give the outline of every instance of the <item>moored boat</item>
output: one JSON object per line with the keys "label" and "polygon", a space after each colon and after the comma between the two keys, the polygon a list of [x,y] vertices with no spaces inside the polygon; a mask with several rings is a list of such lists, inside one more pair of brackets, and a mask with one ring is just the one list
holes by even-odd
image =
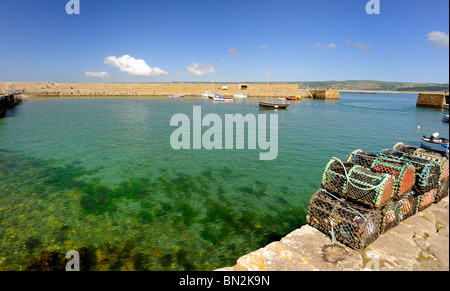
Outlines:
{"label": "moored boat", "polygon": [[443,119],[444,122],[449,122],[449,115],[445,115]]}
{"label": "moored boat", "polygon": [[249,96],[241,93],[237,93],[239,94],[234,94],[234,98],[246,98]]}
{"label": "moored boat", "polygon": [[234,99],[233,98],[221,96],[217,94],[214,94],[211,99],[214,101],[223,102],[234,102]]}
{"label": "moored boat", "polygon": [[284,98],[278,98],[278,100],[276,101],[270,100],[272,101],[268,101],[269,83],[269,81],[270,71],[268,71],[267,85],[267,89],[266,100],[264,101],[259,101],[259,108],[262,109],[287,109],[287,108],[290,104],[291,103],[286,103]]}
{"label": "moored boat", "polygon": [[292,96],[286,96],[285,98],[286,100],[299,101],[301,100],[301,96],[298,95],[294,97]]}
{"label": "moored boat", "polygon": [[213,97],[213,96],[214,95],[209,92],[205,92],[202,94],[200,95],[205,98],[209,98],[209,99]]}
{"label": "moored boat", "polygon": [[271,102],[260,101],[259,103],[259,107],[265,109],[288,109],[286,108],[290,105],[289,103]]}
{"label": "moored boat", "polygon": [[449,140],[445,138],[438,138],[439,134],[440,133],[433,133],[430,137],[422,136],[421,146],[424,148],[441,153],[447,153],[448,151],[449,144]]}

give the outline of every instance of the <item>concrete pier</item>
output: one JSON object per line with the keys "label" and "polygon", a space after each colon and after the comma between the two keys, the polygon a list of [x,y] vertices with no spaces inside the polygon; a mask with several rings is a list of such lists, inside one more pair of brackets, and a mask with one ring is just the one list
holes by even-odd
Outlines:
{"label": "concrete pier", "polygon": [[314,98],[317,99],[339,99],[340,95],[339,91],[337,90],[315,90],[315,93]]}

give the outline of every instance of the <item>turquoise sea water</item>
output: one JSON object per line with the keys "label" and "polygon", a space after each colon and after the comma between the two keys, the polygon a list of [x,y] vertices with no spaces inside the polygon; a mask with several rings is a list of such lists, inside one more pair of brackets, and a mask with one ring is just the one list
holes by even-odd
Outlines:
{"label": "turquoise sea water", "polygon": [[[42,250],[59,250],[63,253],[85,247],[90,251],[89,270],[210,270],[235,264],[238,258],[284,236],[304,224],[309,199],[320,186],[322,170],[333,155],[342,159],[356,148],[373,153],[392,146],[399,141],[411,145],[419,145],[420,137],[437,131],[448,138],[448,123],[442,123],[443,110],[415,107],[417,94],[378,94],[374,95],[342,94],[338,102],[307,99],[292,103],[287,111],[258,110],[258,99],[251,98],[230,104],[215,103],[199,98],[176,99],[158,98],[41,98],[27,100],[7,113],[0,121],[0,270],[21,270]],[[259,161],[259,150],[173,150],[170,144],[170,136],[176,128],[169,125],[173,114],[182,113],[192,117],[193,106],[201,106],[202,115],[214,113],[222,117],[226,114],[277,114],[279,123],[278,158],[272,161]]]}

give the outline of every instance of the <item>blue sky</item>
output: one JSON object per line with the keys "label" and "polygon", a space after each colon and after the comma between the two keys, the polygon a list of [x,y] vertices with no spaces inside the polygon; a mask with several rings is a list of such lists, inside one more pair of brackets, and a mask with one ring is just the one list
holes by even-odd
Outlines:
{"label": "blue sky", "polygon": [[80,14],[68,15],[65,10],[68,0],[0,0],[0,81],[61,82],[135,82],[210,81],[214,79],[219,82],[265,81],[270,69],[272,81],[376,80],[389,81],[449,83],[449,0],[380,0],[380,14],[366,14],[367,0],[244,0],[210,1],[136,0],[120,1],[80,0]]}

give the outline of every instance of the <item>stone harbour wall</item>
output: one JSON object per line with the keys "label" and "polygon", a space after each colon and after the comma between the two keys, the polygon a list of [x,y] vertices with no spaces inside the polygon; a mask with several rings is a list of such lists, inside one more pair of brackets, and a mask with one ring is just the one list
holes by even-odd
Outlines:
{"label": "stone harbour wall", "polygon": [[434,205],[403,221],[396,227],[381,235],[377,240],[361,251],[354,250],[338,242],[332,242],[329,236],[310,226],[306,225],[294,231],[279,241],[270,244],[238,259],[235,266],[222,268],[216,271],[349,271],[370,270],[393,271],[449,271],[449,196]]}
{"label": "stone harbour wall", "polygon": [[[160,96],[166,96],[178,94],[182,94],[186,96],[201,96],[202,93],[209,91],[226,96],[232,96],[238,93],[246,94],[250,97],[265,97],[267,94],[274,97],[291,96],[295,96],[302,93],[298,88],[297,84],[286,84],[284,85],[279,83],[269,84],[269,91],[266,84],[248,84],[247,89],[242,90],[240,84],[215,83],[214,86],[210,83],[54,83],[50,82],[40,83],[22,83],[0,82],[0,90],[21,92],[25,95],[38,96],[57,96],[61,97],[66,96]],[[227,88],[223,90],[223,85]]]}
{"label": "stone harbour wall", "polygon": [[[236,83],[229,84],[225,83],[215,83],[214,85],[210,83],[64,83],[42,82],[0,82],[0,91],[13,92],[19,92],[26,96],[45,96],[56,97],[79,96],[83,97],[140,96],[166,96],[178,94],[182,94],[186,96],[201,96],[202,93],[209,91],[228,97],[238,93],[246,94],[250,97],[271,97],[298,96],[304,98],[339,99],[339,90],[315,90],[299,89],[297,84],[291,84],[273,83],[269,84],[259,83],[242,84]],[[242,89],[241,85],[247,85],[246,89]]]}
{"label": "stone harbour wall", "polygon": [[417,106],[425,106],[432,107],[443,108],[444,104],[449,102],[445,100],[448,99],[448,94],[438,93],[419,93],[419,94],[417,102]]}

